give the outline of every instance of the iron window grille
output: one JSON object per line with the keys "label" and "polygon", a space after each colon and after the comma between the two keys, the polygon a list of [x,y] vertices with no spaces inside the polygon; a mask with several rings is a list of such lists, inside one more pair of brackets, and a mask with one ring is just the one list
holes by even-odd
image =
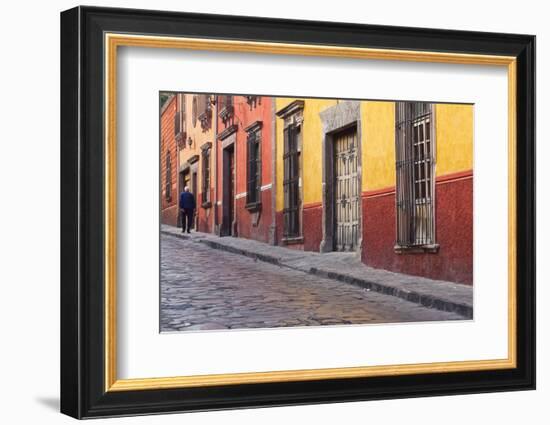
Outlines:
{"label": "iron window grille", "polygon": [[219,95],[218,98],[218,104],[221,111],[224,108],[233,106],[233,96],[229,95]]}
{"label": "iron window grille", "polygon": [[210,158],[211,148],[205,148],[202,152],[202,203],[204,207],[208,206],[210,202]]}
{"label": "iron window grille", "polygon": [[426,249],[437,249],[435,238],[434,183],[435,159],[433,105],[429,103],[419,102],[396,102],[396,199],[396,250],[404,250],[417,248]]}
{"label": "iron window grille", "polygon": [[210,95],[197,95],[197,107],[198,119],[201,124],[201,128],[205,131],[210,128],[211,116],[211,112]]}
{"label": "iron window grille", "polygon": [[227,95],[219,95],[218,98],[218,110],[219,110],[218,114],[225,126],[229,125],[232,121],[234,111],[233,100],[233,96]]}
{"label": "iron window grille", "polygon": [[174,119],[174,131],[177,143],[180,148],[185,148],[186,133],[185,110],[185,96],[182,94],[177,94],[176,113]]}
{"label": "iron window grille", "polygon": [[261,203],[261,139],[260,128],[256,127],[256,128],[248,132],[247,143],[247,161],[248,165],[247,170],[247,208],[251,208],[258,207]]}
{"label": "iron window grille", "polygon": [[254,109],[255,108],[259,105],[261,105],[261,96],[245,96],[246,100],[246,102],[249,106],[250,110]]}
{"label": "iron window grille", "polygon": [[171,159],[170,152],[168,151],[166,152],[165,167],[165,198],[166,202],[171,202],[172,200],[172,183],[171,178],[172,172]]}
{"label": "iron window grille", "polygon": [[292,124],[284,128],[284,142],[283,161],[284,165],[283,188],[284,201],[283,218],[283,236],[286,238],[295,238],[300,236],[300,221],[299,217],[300,205],[300,189],[299,185],[300,173],[300,154],[298,142],[299,138],[300,127]]}
{"label": "iron window grille", "polygon": [[175,131],[175,136],[178,137],[178,136],[181,132],[182,125],[181,124],[181,111],[177,111],[174,117],[175,121],[174,125]]}
{"label": "iron window grille", "polygon": [[191,110],[192,117],[192,122],[193,128],[195,128],[197,123],[198,113],[198,95],[194,95],[192,99],[192,112]]}

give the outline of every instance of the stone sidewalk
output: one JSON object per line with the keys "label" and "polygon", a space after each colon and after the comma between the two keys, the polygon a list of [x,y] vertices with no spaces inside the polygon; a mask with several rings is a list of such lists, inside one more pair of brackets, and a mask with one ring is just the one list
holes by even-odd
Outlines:
{"label": "stone sidewalk", "polygon": [[472,286],[402,274],[369,267],[360,262],[354,253],[345,253],[337,252],[321,254],[314,252],[295,250],[283,247],[270,245],[249,239],[230,237],[220,237],[211,234],[196,232],[189,234],[182,233],[181,229],[163,224],[160,231],[164,234],[191,240],[198,243],[203,243],[210,247],[249,257],[258,260],[354,285],[370,290],[393,296],[431,308],[456,313],[468,319],[473,318],[473,290]]}

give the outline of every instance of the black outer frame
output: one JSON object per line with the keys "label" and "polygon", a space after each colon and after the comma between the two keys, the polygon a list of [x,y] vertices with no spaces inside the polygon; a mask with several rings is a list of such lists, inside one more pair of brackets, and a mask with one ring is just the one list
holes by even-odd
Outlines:
{"label": "black outer frame", "polygon": [[[89,7],[76,7],[61,13],[61,412],[77,418],[85,418],[171,412],[304,404],[535,389],[535,36],[382,26],[139,10]],[[513,56],[517,57],[517,367],[509,370],[443,373],[279,383],[269,383],[180,389],[110,392],[104,391],[104,199],[104,150],[103,146],[104,78],[104,32],[114,32],[276,42]]]}

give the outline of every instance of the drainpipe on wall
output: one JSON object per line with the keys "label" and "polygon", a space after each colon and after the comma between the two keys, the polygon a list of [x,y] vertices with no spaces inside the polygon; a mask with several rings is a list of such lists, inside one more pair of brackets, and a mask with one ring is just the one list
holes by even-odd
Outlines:
{"label": "drainpipe on wall", "polygon": [[276,172],[276,153],[277,155],[276,146],[276,97],[271,98],[272,111],[271,116],[272,116],[271,135],[271,182],[272,186],[271,195],[271,219],[270,238],[269,242],[273,245],[277,245],[276,212],[276,195],[277,191]]}
{"label": "drainpipe on wall", "polygon": [[214,215],[212,232],[219,236],[220,234],[220,228],[218,220],[218,177],[217,179],[218,171],[218,153],[217,130],[218,104],[217,96],[214,96],[215,102],[213,106],[213,136],[212,151],[213,155],[212,160],[213,164],[211,165],[212,173],[212,179],[214,183],[214,196],[213,209]]}
{"label": "drainpipe on wall", "polygon": [[[176,227],[178,224],[178,219],[180,215],[179,212],[179,196],[183,188],[179,188],[180,182],[179,183],[180,161],[180,149],[179,144],[177,140],[175,140],[176,150],[176,161],[175,161],[177,165],[176,170],[176,203],[177,207],[176,222]],[[181,110],[181,106],[183,95],[180,93],[176,93],[176,114]],[[180,120],[180,125],[184,124]],[[179,128],[183,131],[183,128]]]}

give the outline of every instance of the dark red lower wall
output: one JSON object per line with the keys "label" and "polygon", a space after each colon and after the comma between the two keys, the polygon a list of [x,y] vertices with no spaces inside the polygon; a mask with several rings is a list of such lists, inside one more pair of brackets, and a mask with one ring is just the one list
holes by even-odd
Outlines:
{"label": "dark red lower wall", "polygon": [[322,225],[323,210],[322,205],[311,207],[305,206],[303,210],[303,221],[302,225],[304,241],[304,250],[309,251],[314,251],[319,252],[323,234]]}
{"label": "dark red lower wall", "polygon": [[208,233],[212,233],[214,229],[214,209],[212,204],[210,207],[204,208],[202,206],[202,194],[197,195],[197,209],[196,213],[197,215],[197,219],[198,231]]}
{"label": "dark red lower wall", "polygon": [[[261,210],[257,213],[251,211],[246,208],[246,196],[236,200],[236,206],[237,236],[240,237],[268,243],[269,241],[270,230],[272,219],[272,212],[271,208],[272,202],[272,193],[270,189],[261,192]],[[259,214],[257,223],[254,223],[254,214]]]}
{"label": "dark red lower wall", "polygon": [[178,209],[177,205],[173,205],[173,206],[161,210],[161,220],[162,224],[165,224],[169,225],[176,226],[177,222],[178,213]]}
{"label": "dark red lower wall", "polygon": [[436,184],[436,241],[439,245],[439,251],[435,253],[407,253],[399,254],[394,252],[395,236],[395,193],[363,197],[362,205],[363,223],[363,236],[362,261],[369,266],[398,272],[471,285],[473,280],[473,181],[472,176],[455,180],[449,180]]}
{"label": "dark red lower wall", "polygon": [[276,214],[276,224],[277,244],[283,246],[294,249],[319,252],[323,234],[322,229],[322,223],[323,209],[321,204],[316,204],[312,205],[307,205],[303,208],[302,217],[302,224],[303,242],[299,243],[285,244],[283,241],[283,230],[284,224],[282,211],[278,211]]}
{"label": "dark red lower wall", "polygon": [[284,224],[283,219],[283,212],[281,211],[277,211],[276,214],[276,230],[275,228],[276,236],[276,245],[280,245],[282,246],[284,245],[282,241],[283,239],[283,228]]}

